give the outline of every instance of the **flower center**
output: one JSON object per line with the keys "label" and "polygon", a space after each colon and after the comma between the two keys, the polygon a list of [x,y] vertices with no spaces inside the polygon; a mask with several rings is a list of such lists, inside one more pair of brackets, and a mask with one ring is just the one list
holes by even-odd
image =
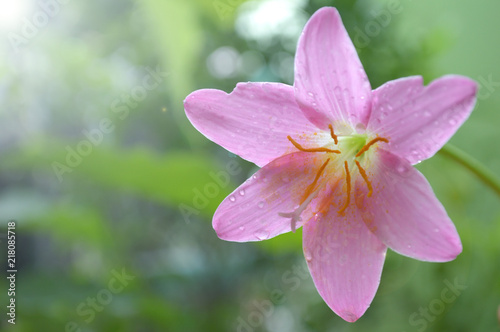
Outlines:
{"label": "flower center", "polygon": [[352,177],[359,174],[366,184],[368,190],[367,197],[371,196],[373,192],[373,188],[368,175],[362,164],[370,163],[369,159],[371,154],[369,151],[376,143],[389,143],[388,139],[377,136],[370,139],[367,134],[336,135],[333,126],[329,125],[330,136],[333,140],[333,142],[320,147],[306,148],[297,142],[290,136],[287,137],[294,147],[303,152],[318,153],[323,153],[328,156],[319,168],[313,181],[305,190],[300,200],[299,206],[294,212],[288,213],[280,213],[279,216],[288,217],[292,219],[292,231],[295,231],[295,223],[300,220],[300,214],[328,181],[322,181],[318,183],[327,168],[330,170],[326,173],[338,174],[342,166],[344,175],[345,183],[346,198],[344,203],[338,211],[339,215],[345,215],[345,211],[349,206],[352,187],[351,183]]}

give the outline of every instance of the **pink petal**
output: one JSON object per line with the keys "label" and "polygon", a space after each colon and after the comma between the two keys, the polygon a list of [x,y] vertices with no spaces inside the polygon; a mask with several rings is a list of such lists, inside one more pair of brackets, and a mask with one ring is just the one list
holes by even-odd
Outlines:
{"label": "pink petal", "polygon": [[340,123],[350,124],[352,129],[359,123],[366,125],[368,120],[371,103],[371,87],[355,49],[343,25],[339,14],[335,8],[325,7],[316,12],[307,23],[301,36],[298,45],[295,62],[295,91],[297,100],[307,117],[320,128],[327,130],[328,123]]}
{"label": "pink petal", "polygon": [[465,77],[454,75],[449,75],[438,79],[424,87],[420,76],[403,78],[388,82],[380,87],[373,91],[373,105],[368,130],[390,139],[388,150],[404,158],[414,164],[433,156],[450,138],[458,129],[468,117],[472,111],[476,100],[477,84],[473,81]]}
{"label": "pink petal", "polygon": [[372,164],[373,169],[367,170],[373,187],[373,196],[367,197],[366,193],[366,184],[360,176],[356,182],[356,204],[362,212],[363,219],[370,230],[376,234],[383,243],[396,252],[420,260],[441,262],[453,260],[462,250],[460,239],[456,229],[445,210],[436,197],[424,176],[404,159],[379,148],[378,160]]}
{"label": "pink petal", "polygon": [[346,321],[353,322],[362,316],[373,300],[379,284],[387,247],[372,233],[368,229],[363,222],[356,209],[349,208],[345,217],[340,216],[337,209],[330,209],[328,213],[312,219],[305,223],[303,229],[303,243],[305,257],[318,292],[331,309]]}
{"label": "pink petal", "polygon": [[260,166],[264,165],[284,154],[294,149],[287,137],[289,135],[295,138],[299,135],[305,133],[312,133],[319,130],[306,119],[295,101],[293,88],[284,84],[274,83],[239,83],[232,93],[228,94],[220,90],[207,89],[195,91],[188,96],[184,102],[185,111],[193,126],[211,140],[228,150]]}
{"label": "pink petal", "polygon": [[[265,240],[291,230],[291,218],[280,216],[280,213],[286,213],[293,212],[300,204],[304,194],[304,190],[313,182],[317,172],[321,168],[322,159],[320,153],[310,153],[298,152],[283,156],[273,161],[258,171],[223,201],[215,212],[213,220],[213,227],[219,237],[224,240],[239,242]],[[298,222],[297,227],[301,226],[302,222]],[[326,176],[323,174],[321,179]]]}

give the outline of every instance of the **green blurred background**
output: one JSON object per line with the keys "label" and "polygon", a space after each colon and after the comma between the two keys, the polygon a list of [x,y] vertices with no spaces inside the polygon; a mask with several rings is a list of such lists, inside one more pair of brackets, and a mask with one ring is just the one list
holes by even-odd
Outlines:
{"label": "green blurred background", "polygon": [[[304,266],[300,231],[260,243],[232,243],[219,240],[211,227],[211,216],[222,199],[258,168],[205,139],[186,121],[182,101],[192,90],[215,87],[230,92],[239,81],[276,81],[293,84],[293,60],[297,38],[310,15],[322,6],[337,6],[354,42],[374,88],[391,79],[411,75],[423,75],[426,82],[448,73],[464,74],[480,82],[481,88],[475,112],[451,141],[500,175],[500,111],[500,19],[500,2],[496,0],[393,1],[245,0],[119,0],[107,1],[19,0],[0,4],[0,204],[1,243],[0,318],[2,331],[269,331],[273,332],[326,331],[498,331],[497,309],[500,304],[500,205],[496,195],[460,166],[439,155],[417,166],[427,177],[455,223],[463,241],[464,251],[455,261],[443,264],[421,262],[389,252],[377,295],[365,315],[354,324],[347,323],[334,314],[320,298]],[[8,220],[16,220],[17,252],[16,325],[7,323],[6,232]],[[229,166],[235,170],[229,184],[216,184],[210,174],[225,171]],[[210,197],[198,197],[210,186]]]}

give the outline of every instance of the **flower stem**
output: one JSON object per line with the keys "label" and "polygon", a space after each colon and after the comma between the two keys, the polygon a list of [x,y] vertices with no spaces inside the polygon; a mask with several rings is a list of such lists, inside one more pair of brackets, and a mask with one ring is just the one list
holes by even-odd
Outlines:
{"label": "flower stem", "polygon": [[460,164],[472,172],[485,184],[493,190],[500,196],[500,180],[497,175],[496,175],[477,160],[468,154],[456,147],[450,144],[447,144],[438,152],[452,159]]}

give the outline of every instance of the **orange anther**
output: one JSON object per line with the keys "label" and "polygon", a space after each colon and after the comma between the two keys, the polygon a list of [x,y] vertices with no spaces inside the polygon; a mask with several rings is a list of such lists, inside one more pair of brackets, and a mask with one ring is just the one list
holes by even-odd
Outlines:
{"label": "orange anther", "polygon": [[298,149],[301,151],[306,152],[324,152],[335,153],[339,154],[342,153],[338,150],[334,150],[322,147],[318,148],[304,148],[298,143],[291,138],[291,136],[287,136],[288,140]]}
{"label": "orange anther", "polygon": [[350,200],[351,180],[348,165],[347,161],[345,161],[344,164],[345,164],[346,180],[346,187],[347,197],[346,201],[344,205],[338,212],[340,215],[344,215],[344,212],[347,208],[349,206]]}
{"label": "orange anther", "polygon": [[366,183],[369,191],[367,195],[369,197],[372,195],[373,189],[370,181],[369,180],[365,170],[364,170],[360,164],[356,159],[355,162],[357,166],[362,177]]}
{"label": "orange anther", "polygon": [[318,171],[314,180],[306,189],[304,194],[300,202],[301,205],[314,190],[315,187],[325,168],[329,162],[330,160],[330,158],[328,158]]}
{"label": "orange anther", "polygon": [[338,145],[338,138],[334,133],[333,127],[330,123],[328,126],[330,130],[331,137],[332,137],[336,145],[337,143]]}
{"label": "orange anther", "polygon": [[377,137],[375,138],[363,146],[359,152],[357,153],[355,157],[359,157],[360,156],[365,152],[374,144],[377,142],[381,141],[382,142],[388,143],[389,141],[388,139],[381,137]]}

